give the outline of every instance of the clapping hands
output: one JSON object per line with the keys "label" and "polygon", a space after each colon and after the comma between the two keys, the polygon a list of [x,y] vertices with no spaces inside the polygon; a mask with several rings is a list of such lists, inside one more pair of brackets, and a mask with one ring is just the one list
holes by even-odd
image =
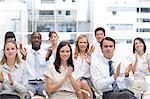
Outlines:
{"label": "clapping hands", "polygon": [[132,69],[132,64],[128,64],[130,65],[125,69],[125,77],[128,77],[129,75],[129,73]]}
{"label": "clapping hands", "polygon": [[73,69],[70,65],[67,69],[67,72],[65,78],[66,80],[70,80],[72,76]]}

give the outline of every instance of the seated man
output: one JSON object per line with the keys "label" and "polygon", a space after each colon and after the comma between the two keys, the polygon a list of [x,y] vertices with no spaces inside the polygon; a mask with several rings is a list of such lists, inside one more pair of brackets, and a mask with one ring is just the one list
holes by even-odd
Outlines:
{"label": "seated man", "polygon": [[[115,45],[115,40],[109,37],[107,37],[102,40],[100,45],[103,53],[103,56],[98,55],[94,57],[93,56],[91,67],[91,74],[93,83],[95,87],[99,92],[103,92],[103,98],[101,99],[138,99],[134,96],[133,92],[127,89],[130,84],[132,84],[131,81],[132,83],[131,75],[129,73],[131,70],[132,65],[127,66],[129,67],[122,66],[120,66],[124,64],[119,63],[118,67],[116,67],[116,63],[114,55]],[[116,68],[116,73],[114,72],[115,70]]]}
{"label": "seated man", "polygon": [[30,39],[32,47],[30,51],[29,51],[27,55],[26,60],[28,64],[27,69],[28,67],[28,85],[29,83],[28,90],[30,90],[35,96],[35,94],[39,95],[44,96],[43,91],[44,90],[45,90],[44,86],[45,82],[44,79],[44,75],[43,75],[46,68],[48,64],[50,64],[49,60],[46,61],[45,56],[46,58],[46,54],[47,52],[41,49],[42,37],[42,35],[38,32],[33,32],[31,35]]}

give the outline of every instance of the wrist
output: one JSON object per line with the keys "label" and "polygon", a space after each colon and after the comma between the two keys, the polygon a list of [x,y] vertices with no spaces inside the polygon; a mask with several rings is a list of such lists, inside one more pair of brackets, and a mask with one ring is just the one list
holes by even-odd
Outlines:
{"label": "wrist", "polygon": [[118,79],[117,78],[117,77],[114,73],[114,80]]}

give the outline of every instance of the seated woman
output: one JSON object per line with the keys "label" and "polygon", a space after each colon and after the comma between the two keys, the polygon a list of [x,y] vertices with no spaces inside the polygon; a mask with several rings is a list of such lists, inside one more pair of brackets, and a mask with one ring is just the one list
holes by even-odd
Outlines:
{"label": "seated woman", "polygon": [[46,70],[44,74],[46,78],[46,90],[49,95],[49,98],[52,99],[83,99],[83,96],[81,91],[80,90],[80,80],[77,76],[74,71],[74,66],[72,58],[72,50],[70,44],[66,41],[62,41],[58,46],[57,48],[55,61],[54,62],[50,67],[49,65],[47,70]]}
{"label": "seated woman", "polygon": [[46,60],[49,60],[50,56],[54,57],[55,59],[56,55],[56,51],[58,44],[59,41],[57,40],[59,39],[58,35],[54,30],[53,32],[49,32],[49,36],[48,34],[49,38],[50,45],[51,44],[52,45],[47,48],[44,49],[47,51],[46,57]]}
{"label": "seated woman", "polygon": [[[138,88],[139,88],[143,91],[144,91],[148,90],[146,89],[147,87],[147,83],[145,81],[145,76],[150,76],[150,54],[146,53],[146,45],[143,39],[139,37],[138,37],[134,39],[133,46],[133,55],[130,55],[128,58],[129,62],[132,63],[132,71],[134,75],[135,80],[134,81],[133,87]],[[137,96],[139,97],[141,96],[137,95],[139,94],[134,91]]]}
{"label": "seated woman", "polygon": [[[18,57],[18,50],[17,45],[15,41],[10,39],[5,42],[4,49],[3,48],[4,53],[3,57],[0,63],[1,67],[0,65],[0,92],[1,96],[4,94],[8,94],[14,96],[12,95],[17,95],[21,97],[22,97],[26,94],[27,90],[26,85],[27,87],[27,70],[26,65],[27,65],[25,61],[20,61]],[[10,98],[5,98],[8,99]]]}
{"label": "seated woman", "polygon": [[[77,39],[76,44],[74,56],[75,68],[76,71],[78,71],[76,72],[80,74],[81,80],[81,88],[86,90],[91,94],[89,95],[93,96],[92,87],[93,86],[92,82],[90,78],[91,78],[90,68],[91,60],[91,53],[89,47],[89,43],[88,38],[85,34],[81,34]],[[84,94],[85,99],[87,99],[88,98],[86,94]],[[95,98],[94,96],[93,98]]]}

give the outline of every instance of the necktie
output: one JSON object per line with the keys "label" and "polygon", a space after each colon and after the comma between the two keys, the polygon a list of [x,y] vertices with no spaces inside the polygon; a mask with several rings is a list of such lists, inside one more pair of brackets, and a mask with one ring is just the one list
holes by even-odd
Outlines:
{"label": "necktie", "polygon": [[40,66],[38,55],[38,52],[36,50],[34,54],[35,56],[35,62],[34,60],[35,64],[35,73],[36,79],[40,79],[40,74],[39,76],[40,72],[40,70],[39,72],[40,68],[39,70]]}
{"label": "necktie", "polygon": [[[111,77],[114,73],[114,68],[113,67],[111,59],[109,62],[108,60],[109,67],[109,71]],[[117,92],[118,90],[119,92],[119,88],[116,81],[112,83],[113,91]]]}

